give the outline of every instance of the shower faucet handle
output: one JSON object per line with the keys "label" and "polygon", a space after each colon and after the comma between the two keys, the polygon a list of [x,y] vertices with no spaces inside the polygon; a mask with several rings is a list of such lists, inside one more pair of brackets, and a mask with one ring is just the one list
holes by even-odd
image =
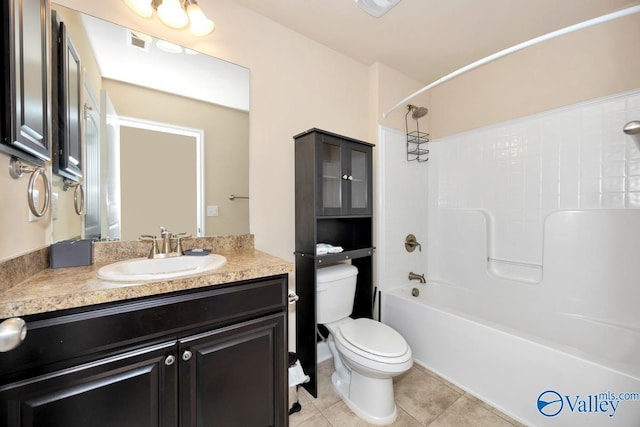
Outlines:
{"label": "shower faucet handle", "polygon": [[417,242],[417,241],[416,237],[412,234],[408,234],[405,240],[405,248],[408,252],[412,252],[414,251],[417,246],[418,248],[421,253],[421,244]]}

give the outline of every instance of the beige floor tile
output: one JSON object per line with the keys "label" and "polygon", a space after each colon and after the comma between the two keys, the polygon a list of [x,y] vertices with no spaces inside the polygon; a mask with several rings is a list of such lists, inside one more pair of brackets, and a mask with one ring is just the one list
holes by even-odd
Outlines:
{"label": "beige floor tile", "polygon": [[[408,372],[393,379],[395,398],[398,409],[398,417],[391,427],[418,427],[422,426],[439,427],[526,427],[494,408],[455,386],[436,374],[421,366],[415,365]],[[334,391],[330,378],[333,371],[333,361],[330,359],[318,365],[318,399],[314,398],[301,387],[298,396],[302,410],[289,417],[291,427],[368,427],[373,425],[366,422],[353,413]]]}
{"label": "beige floor tile", "polygon": [[[327,408],[323,413],[333,427],[368,427],[375,425],[367,422],[352,412],[344,402],[341,401]],[[422,427],[422,425],[400,408],[398,408],[398,415],[396,421],[388,426],[392,427]]]}
{"label": "beige floor tile", "polygon": [[289,423],[290,427],[295,427],[303,425],[304,422],[314,417],[321,413],[318,409],[313,403],[313,397],[304,389],[300,386],[298,393],[298,400],[301,406],[301,411],[300,411],[289,416]]}
{"label": "beige floor tile", "polygon": [[298,427],[333,427],[325,417],[320,413],[319,413],[306,420],[300,424],[298,424]]}
{"label": "beige floor tile", "polygon": [[460,397],[461,393],[447,385],[439,379],[423,370],[414,367],[405,374],[395,378],[394,385],[394,389],[396,404],[414,418],[424,425],[427,425],[434,420]]}
{"label": "beige floor tile", "polygon": [[312,399],[315,406],[321,411],[336,403],[341,400],[334,390],[331,380],[331,375],[334,370],[333,361],[330,359],[319,364],[317,370],[317,381],[318,395],[316,399]]}
{"label": "beige floor tile", "polygon": [[422,370],[424,372],[434,377],[445,384],[449,387],[461,394],[465,394],[465,390],[451,383],[447,380],[436,373],[431,371],[428,369],[416,363],[415,362],[412,369]]}
{"label": "beige floor tile", "polygon": [[513,425],[503,418],[495,413],[489,410],[476,399],[473,399],[466,395],[463,395],[457,400],[447,409],[433,422],[427,425],[430,427],[513,427]]}
{"label": "beige floor tile", "polygon": [[474,401],[488,410],[499,416],[516,427],[527,427],[526,425],[521,423],[505,414],[496,408],[481,400],[472,395],[467,393],[465,396],[473,401]]}

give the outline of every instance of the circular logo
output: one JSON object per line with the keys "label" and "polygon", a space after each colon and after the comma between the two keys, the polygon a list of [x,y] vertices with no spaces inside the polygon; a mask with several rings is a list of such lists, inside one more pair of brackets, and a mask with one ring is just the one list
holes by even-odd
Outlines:
{"label": "circular logo", "polygon": [[537,403],[537,408],[540,413],[545,416],[551,417],[555,416],[562,411],[563,407],[563,403],[562,396],[557,392],[553,390],[548,390],[543,392],[538,396]]}

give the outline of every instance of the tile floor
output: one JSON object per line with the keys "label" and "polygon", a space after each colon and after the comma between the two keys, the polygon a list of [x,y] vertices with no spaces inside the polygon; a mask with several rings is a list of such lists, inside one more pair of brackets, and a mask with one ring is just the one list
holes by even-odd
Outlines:
{"label": "tile floor", "polygon": [[[394,379],[394,387],[398,416],[392,427],[418,427],[422,426],[437,427],[525,427],[520,423],[514,420],[419,365],[415,364],[408,372]],[[303,409],[289,417],[291,427],[356,427],[372,425],[353,414],[334,391],[330,378],[333,371],[333,361],[330,359],[319,364],[318,369],[318,398],[314,399],[308,392],[301,387],[299,393],[299,401]]]}

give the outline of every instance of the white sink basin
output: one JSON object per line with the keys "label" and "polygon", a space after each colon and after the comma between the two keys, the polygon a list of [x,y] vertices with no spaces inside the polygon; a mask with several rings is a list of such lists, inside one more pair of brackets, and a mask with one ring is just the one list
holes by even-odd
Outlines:
{"label": "white sink basin", "polygon": [[211,254],[204,256],[184,256],[152,259],[146,258],[139,258],[117,262],[103,267],[99,269],[97,275],[99,279],[114,281],[133,281],[173,279],[213,271],[223,266],[227,261],[224,256],[216,254]]}

